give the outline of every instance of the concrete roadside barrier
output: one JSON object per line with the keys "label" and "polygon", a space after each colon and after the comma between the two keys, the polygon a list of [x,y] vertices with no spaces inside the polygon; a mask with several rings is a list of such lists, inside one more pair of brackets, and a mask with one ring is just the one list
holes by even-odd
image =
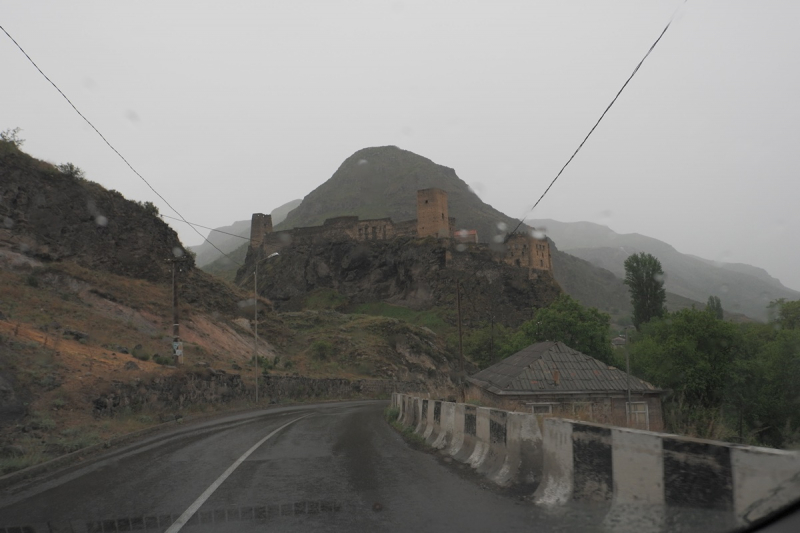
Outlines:
{"label": "concrete roadside barrier", "polygon": [[401,421],[425,439],[427,444],[458,461],[468,464],[478,472],[500,486],[515,484],[535,485],[540,481],[542,470],[542,436],[536,417],[529,413],[518,413],[463,404],[407,396],[399,401],[404,404]]}
{"label": "concrete roadside barrier", "polygon": [[657,531],[673,515],[693,509],[716,516],[717,523],[730,526],[749,524],[800,498],[800,453],[747,446],[660,433],[550,418],[545,420],[543,442],[543,480],[534,494],[535,503],[549,506],[565,504],[570,501],[583,501],[610,505],[606,520],[620,530]]}
{"label": "concrete roadside barrier", "polygon": [[463,406],[463,420],[461,426],[461,434],[460,445],[458,449],[455,453],[451,453],[452,457],[457,461],[467,463],[475,449],[477,441],[477,406],[459,404]]}
{"label": "concrete roadside barrier", "polygon": [[432,403],[428,428],[423,436],[428,445],[432,445],[437,440],[438,436],[441,432],[441,417],[442,405],[444,402],[437,400]]}
{"label": "concrete roadside barrier", "polygon": [[438,434],[431,444],[432,447],[440,450],[449,447],[453,439],[455,423],[455,410],[456,404],[451,402],[441,402],[440,426]]}
{"label": "concrete roadside barrier", "polygon": [[435,429],[438,423],[436,419],[437,411],[436,407],[440,402],[433,400],[429,400],[427,407],[426,425],[423,431],[422,436],[427,442],[431,435]]}
{"label": "concrete roadside barrier", "polygon": [[417,423],[414,427],[414,432],[418,435],[422,435],[427,427],[428,413],[428,404],[431,402],[427,399],[418,399],[418,410],[419,416],[417,420]]}
{"label": "concrete roadside barrier", "polygon": [[506,416],[505,441],[505,460],[499,469],[491,475],[490,479],[500,486],[519,485],[536,486],[540,481],[542,470],[542,436],[538,422],[533,414],[517,412],[507,412]]}

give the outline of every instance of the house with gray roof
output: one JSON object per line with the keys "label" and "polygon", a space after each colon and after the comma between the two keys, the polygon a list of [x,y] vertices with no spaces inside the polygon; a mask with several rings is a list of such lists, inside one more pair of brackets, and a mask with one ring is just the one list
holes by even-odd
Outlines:
{"label": "house with gray roof", "polygon": [[558,342],[547,341],[531,345],[501,361],[467,378],[466,399],[502,409],[532,412],[538,415],[576,419],[618,426],[660,431],[664,430],[661,399],[665,392],[649,383]]}

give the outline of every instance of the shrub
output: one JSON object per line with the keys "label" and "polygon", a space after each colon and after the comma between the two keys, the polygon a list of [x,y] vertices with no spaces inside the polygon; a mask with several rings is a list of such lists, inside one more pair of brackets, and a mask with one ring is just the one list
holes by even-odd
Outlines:
{"label": "shrub", "polygon": [[85,172],[77,166],[70,162],[56,165],[56,169],[63,174],[70,177],[81,180],[85,180]]}
{"label": "shrub", "polygon": [[333,344],[327,341],[322,340],[318,340],[311,344],[311,355],[317,359],[322,360],[326,359],[334,353],[334,348]]}
{"label": "shrub", "polygon": [[14,146],[18,148],[24,144],[25,140],[20,138],[18,135],[22,128],[17,127],[13,129],[7,129],[1,132],[0,133],[0,142],[7,143]]}
{"label": "shrub", "polygon": [[153,357],[153,361],[158,364],[161,365],[172,365],[173,361],[172,357],[157,355],[159,354],[155,354]]}

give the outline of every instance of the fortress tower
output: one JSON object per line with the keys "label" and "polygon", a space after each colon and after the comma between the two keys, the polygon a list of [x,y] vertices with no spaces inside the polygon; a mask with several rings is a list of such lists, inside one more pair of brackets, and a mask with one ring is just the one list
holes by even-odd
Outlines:
{"label": "fortress tower", "polygon": [[430,188],[417,191],[417,236],[421,238],[433,235],[439,238],[446,238],[450,237],[450,220],[448,214],[448,208],[447,193],[441,189],[435,188]]}
{"label": "fortress tower", "polygon": [[253,213],[251,220],[250,249],[260,247],[263,242],[265,235],[271,233],[273,229],[271,215],[258,213]]}

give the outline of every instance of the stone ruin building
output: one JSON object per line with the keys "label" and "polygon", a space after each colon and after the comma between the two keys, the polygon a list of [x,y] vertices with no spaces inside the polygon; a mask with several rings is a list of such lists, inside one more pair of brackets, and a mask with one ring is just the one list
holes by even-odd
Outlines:
{"label": "stone ruin building", "polygon": [[[466,246],[489,247],[485,244],[479,244],[475,230],[455,230],[455,218],[448,216],[448,205],[447,192],[437,188],[417,190],[417,219],[395,223],[391,218],[360,220],[358,216],[344,216],[328,219],[320,226],[305,227],[273,232],[271,215],[254,213],[251,220],[250,249],[259,250],[264,257],[290,246],[319,244],[346,240],[361,241],[391,240],[397,237],[413,237],[418,238],[433,237]],[[495,254],[496,260],[514,266],[527,269],[531,278],[536,277],[540,271],[552,273],[551,255],[547,238],[537,238],[526,232],[518,232],[506,236],[504,252]]]}

